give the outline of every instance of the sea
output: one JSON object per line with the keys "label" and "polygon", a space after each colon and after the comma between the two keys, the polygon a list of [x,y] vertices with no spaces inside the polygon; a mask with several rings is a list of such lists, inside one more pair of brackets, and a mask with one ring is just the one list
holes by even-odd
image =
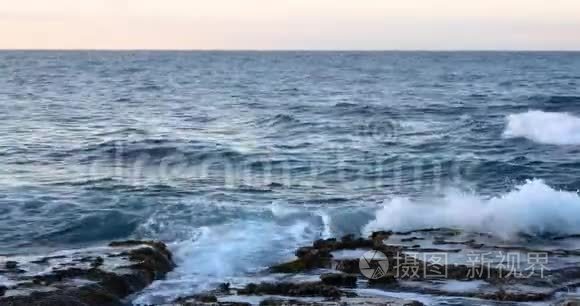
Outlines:
{"label": "sea", "polygon": [[135,303],[170,301],[177,297],[207,290],[222,282],[244,279],[268,266],[292,258],[295,249],[320,238],[337,237],[349,233],[365,235],[376,229],[397,230],[444,227],[493,233],[507,240],[519,235],[539,237],[580,233],[580,52],[288,52],[162,51],[1,51],[0,56],[0,254],[36,254],[101,245],[113,240],[150,239],[165,241],[173,253],[178,267],[167,277],[133,298]]}

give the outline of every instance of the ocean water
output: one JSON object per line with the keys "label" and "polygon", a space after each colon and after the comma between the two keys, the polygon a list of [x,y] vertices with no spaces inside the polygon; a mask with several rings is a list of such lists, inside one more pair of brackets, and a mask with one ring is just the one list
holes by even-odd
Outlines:
{"label": "ocean water", "polygon": [[159,239],[169,243],[179,265],[166,281],[157,282],[136,301],[160,301],[207,288],[227,279],[241,279],[271,264],[291,257],[295,248],[317,238],[369,232],[374,229],[410,229],[442,226],[489,232],[509,240],[520,233],[543,236],[580,232],[580,71],[580,53],[430,52],[41,52],[0,51],[0,254],[37,253],[102,244],[119,238]]}

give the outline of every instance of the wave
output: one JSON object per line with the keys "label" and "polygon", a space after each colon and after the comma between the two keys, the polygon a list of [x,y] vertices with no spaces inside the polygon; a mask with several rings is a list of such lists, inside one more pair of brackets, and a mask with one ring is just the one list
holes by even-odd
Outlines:
{"label": "wave", "polygon": [[70,156],[81,155],[83,161],[92,161],[102,159],[108,159],[120,161],[127,161],[131,162],[139,160],[148,164],[154,164],[164,161],[168,162],[174,160],[178,162],[201,162],[207,160],[234,159],[241,157],[241,153],[218,143],[210,143],[195,141],[152,139],[133,140],[135,141],[117,140],[109,141],[99,144],[68,151],[66,154]]}
{"label": "wave", "polygon": [[517,114],[512,114],[507,117],[507,125],[503,135],[508,138],[526,138],[535,142],[546,144],[567,145],[573,145],[580,144],[580,118],[567,113],[547,112],[535,110]]}
{"label": "wave", "polygon": [[274,116],[263,120],[259,122],[259,124],[264,125],[266,125],[272,127],[280,125],[300,124],[300,121],[293,116],[292,115],[284,114],[278,114]]}
{"label": "wave", "polygon": [[530,180],[505,194],[487,199],[476,194],[463,193],[455,190],[449,190],[443,198],[430,201],[415,201],[402,197],[397,197],[385,203],[383,208],[378,211],[374,219],[364,227],[365,234],[374,230],[386,230],[407,231],[428,228],[452,228],[485,233],[490,233],[507,240],[514,239],[523,234],[538,237],[548,237],[556,235],[575,234],[580,232],[580,196],[575,192],[562,191],[556,190],[547,185],[541,180]]}
{"label": "wave", "polygon": [[134,303],[142,305],[159,304],[171,301],[178,297],[190,294],[202,292],[214,288],[223,281],[240,281],[263,270],[268,266],[292,257],[292,250],[319,237],[319,231],[318,226],[314,226],[306,220],[296,220],[297,216],[282,220],[258,220],[252,219],[211,226],[206,226],[196,229],[192,238],[174,243],[170,245],[178,267],[168,275],[167,279],[156,282],[137,297]]}
{"label": "wave", "polygon": [[550,96],[547,101],[549,103],[559,104],[564,103],[579,103],[580,101],[580,96],[566,96],[562,95],[564,96]]}

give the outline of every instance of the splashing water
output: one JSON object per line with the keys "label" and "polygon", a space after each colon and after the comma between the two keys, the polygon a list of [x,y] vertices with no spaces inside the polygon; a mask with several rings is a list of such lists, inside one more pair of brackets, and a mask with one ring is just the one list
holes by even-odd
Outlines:
{"label": "splashing water", "polygon": [[455,190],[448,191],[444,198],[438,200],[417,202],[401,197],[394,198],[386,203],[382,209],[377,212],[375,219],[365,226],[364,232],[381,229],[400,230],[404,231],[425,228],[435,228],[444,227],[461,229],[471,231],[492,233],[504,239],[511,239],[522,233],[537,236],[542,236],[556,234],[574,234],[580,232],[580,197],[576,192],[558,191],[548,186],[541,180],[531,180],[505,194],[487,199],[479,195],[463,193]]}
{"label": "splashing water", "polygon": [[528,111],[528,112],[517,114],[512,114],[507,117],[507,126],[504,132],[504,137],[512,138],[523,137],[538,143],[562,145],[573,145],[580,144],[580,118],[567,113],[561,113],[537,111]]}

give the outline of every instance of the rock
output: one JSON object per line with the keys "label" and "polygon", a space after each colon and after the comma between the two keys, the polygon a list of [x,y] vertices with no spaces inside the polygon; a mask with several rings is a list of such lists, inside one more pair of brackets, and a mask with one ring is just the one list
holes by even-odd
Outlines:
{"label": "rock", "polygon": [[332,273],[329,273],[325,274],[321,274],[320,278],[323,284],[342,287],[356,287],[357,279],[357,275],[355,274],[348,274]]}
{"label": "rock", "polygon": [[379,297],[344,297],[337,301],[327,301],[317,302],[291,299],[287,300],[283,299],[267,299],[261,302],[259,306],[335,306],[339,305],[352,306],[423,306],[423,304],[415,301],[408,301],[395,298]]}
{"label": "rock", "polygon": [[346,242],[353,241],[355,238],[356,237],[352,234],[348,234],[344,236],[341,239],[342,242]]}
{"label": "rock", "polygon": [[305,282],[303,283],[264,283],[256,284],[252,283],[247,285],[244,289],[238,290],[238,294],[243,295],[270,295],[293,296],[308,296],[315,297],[338,298],[342,295],[341,291],[334,286],[330,286],[320,282]]}
{"label": "rock", "polygon": [[209,294],[197,294],[199,295],[194,295],[189,297],[181,298],[180,298],[173,302],[176,304],[183,305],[189,305],[196,302],[203,303],[217,303],[218,301],[217,297],[215,295]]}
{"label": "rock", "polygon": [[301,256],[297,259],[293,261],[273,266],[269,269],[275,273],[298,273],[312,269],[329,267],[331,262],[331,253],[327,250],[320,250],[313,248],[307,249],[309,250],[303,249],[299,252],[298,252]]}
{"label": "rock", "polygon": [[5,268],[9,270],[13,270],[18,268],[18,262],[14,261],[7,261],[5,264]]}
{"label": "rock", "polygon": [[3,286],[0,285],[0,297],[4,296],[5,292],[7,291],[7,287]]}
{"label": "rock", "polygon": [[[339,241],[333,238],[316,240],[313,245],[299,248],[295,253],[298,259],[273,266],[269,269],[275,273],[298,273],[320,268],[330,268],[332,259],[332,251],[363,249],[374,249],[383,252],[388,256],[392,256],[400,251],[400,247],[389,246],[385,245],[382,240],[377,238],[387,233],[378,233],[373,233],[375,239],[355,238],[353,234],[345,236]],[[358,273],[358,268],[356,271],[351,273]]]}
{"label": "rock", "polygon": [[345,260],[340,260],[336,262],[336,264],[335,269],[342,272],[349,274],[360,274],[359,259],[343,259]]}
{"label": "rock", "polygon": [[275,299],[271,298],[273,299],[267,299],[262,301],[259,305],[262,306],[320,306],[323,304],[319,303],[311,302],[296,300],[291,300]]}
{"label": "rock", "polygon": [[379,278],[371,279],[368,280],[370,285],[393,285],[397,284],[397,278],[392,274],[387,274]]}
{"label": "rock", "polygon": [[[155,280],[164,277],[166,273],[172,270],[174,266],[171,256],[165,245],[159,242],[150,242],[146,241],[140,244],[136,241],[113,243],[107,247],[62,252],[64,255],[54,255],[19,263],[19,266],[35,270],[48,271],[39,274],[25,273],[9,273],[4,276],[11,282],[19,284],[7,289],[5,296],[0,298],[0,305],[14,306],[43,305],[86,306],[111,306],[124,305],[122,300],[129,295],[138,292]],[[50,269],[35,266],[52,264],[54,259],[54,266]],[[18,295],[10,294],[13,289]]]}
{"label": "rock", "polygon": [[378,231],[372,233],[370,238],[374,240],[385,240],[389,238],[394,233],[391,231]]}
{"label": "rock", "polygon": [[221,283],[218,287],[218,291],[225,293],[228,293],[230,289],[230,283]]}
{"label": "rock", "polygon": [[570,299],[562,301],[556,303],[555,305],[560,306],[580,306],[580,300],[574,299]]}
{"label": "rock", "polygon": [[218,302],[220,301],[212,302],[206,302],[198,301],[192,298],[191,300],[185,299],[174,302],[170,304],[158,305],[156,306],[250,306],[252,305],[248,303],[238,302]]}

